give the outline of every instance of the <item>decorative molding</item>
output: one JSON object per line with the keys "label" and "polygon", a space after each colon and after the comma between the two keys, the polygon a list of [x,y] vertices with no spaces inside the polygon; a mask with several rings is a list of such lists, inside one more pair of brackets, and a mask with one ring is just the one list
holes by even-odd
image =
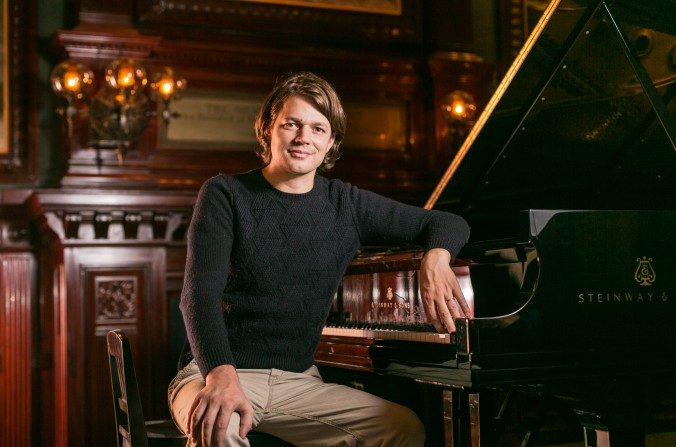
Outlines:
{"label": "decorative molding", "polygon": [[113,32],[106,33],[99,30],[86,28],[75,30],[63,30],[58,32],[56,39],[58,46],[63,49],[66,57],[76,59],[92,65],[92,68],[102,69],[113,59],[121,57],[128,57],[140,60],[144,60],[150,57],[163,39],[159,36],[140,35],[136,30],[128,28],[117,29]]}
{"label": "decorative molding", "polygon": [[60,225],[53,230],[64,236],[64,243],[90,241],[95,240],[108,243],[115,242],[128,243],[132,241],[157,241],[178,242],[184,240],[186,232],[190,219],[190,212],[186,211],[159,211],[115,210],[111,211],[83,210],[60,210],[47,211],[49,223]]}
{"label": "decorative molding", "polygon": [[196,195],[196,191],[175,191],[166,193],[127,191],[118,191],[105,194],[83,190],[62,191],[58,190],[42,190],[35,193],[35,199],[40,205],[40,212],[51,229],[61,240],[64,245],[160,245],[184,242]]}

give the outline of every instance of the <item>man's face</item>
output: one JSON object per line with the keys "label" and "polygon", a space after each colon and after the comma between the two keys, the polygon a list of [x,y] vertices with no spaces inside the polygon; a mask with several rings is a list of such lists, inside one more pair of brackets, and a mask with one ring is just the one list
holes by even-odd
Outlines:
{"label": "man's face", "polygon": [[297,175],[314,174],[323,161],[326,154],[333,143],[334,139],[328,119],[303,97],[294,95],[288,98],[275,120],[270,129],[271,160],[269,167],[276,169],[281,169],[287,173]]}

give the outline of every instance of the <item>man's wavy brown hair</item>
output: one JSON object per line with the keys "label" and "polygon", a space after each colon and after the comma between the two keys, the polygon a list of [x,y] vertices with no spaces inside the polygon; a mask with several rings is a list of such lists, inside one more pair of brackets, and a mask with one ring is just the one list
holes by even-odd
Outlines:
{"label": "man's wavy brown hair", "polygon": [[306,72],[298,72],[290,74],[278,79],[273,89],[262,105],[257,115],[255,123],[255,132],[260,145],[256,152],[262,159],[267,166],[271,160],[271,128],[288,98],[295,95],[301,96],[308,101],[321,113],[327,118],[331,127],[331,133],[334,138],[334,143],[327,153],[318,170],[323,171],[331,169],[340,155],[339,147],[344,138],[346,125],[346,116],[340,98],[331,84],[324,79],[312,73]]}

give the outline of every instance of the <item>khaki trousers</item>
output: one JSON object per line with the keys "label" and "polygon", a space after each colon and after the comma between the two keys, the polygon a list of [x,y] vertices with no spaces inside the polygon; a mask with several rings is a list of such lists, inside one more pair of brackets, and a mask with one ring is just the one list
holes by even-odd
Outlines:
{"label": "khaki trousers", "polygon": [[[346,386],[323,382],[315,366],[301,373],[295,373],[274,369],[241,369],[237,371],[243,389],[254,409],[253,426],[255,430],[269,433],[300,447],[336,447],[340,446],[381,447],[422,447],[425,439],[424,427],[414,413],[407,408],[372,395]],[[169,405],[174,419],[180,429],[186,432],[189,411],[196,394],[206,385],[194,361],[180,371],[169,387]],[[239,417],[236,413],[231,417],[226,446],[249,446],[248,440],[238,438]]]}

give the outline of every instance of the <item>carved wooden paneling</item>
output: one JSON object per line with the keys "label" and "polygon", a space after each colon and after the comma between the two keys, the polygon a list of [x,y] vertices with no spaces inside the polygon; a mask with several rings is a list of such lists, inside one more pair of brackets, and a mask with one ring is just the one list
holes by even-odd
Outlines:
{"label": "carved wooden paneling", "polygon": [[57,415],[65,420],[68,447],[114,446],[113,408],[107,359],[106,334],[112,329],[122,329],[131,340],[143,402],[144,413],[149,418],[167,418],[166,389],[176,366],[178,338],[183,339],[182,322],[176,319],[176,301],[182,278],[182,266],[185,261],[185,235],[195,197],[195,192],[172,193],[127,191],[107,192],[84,190],[44,190],[37,194],[40,213],[53,235],[58,238],[63,255],[65,281],[65,292],[56,308],[56,327],[62,322],[61,343],[55,347],[57,360],[66,359],[65,363],[57,365],[57,382],[63,381],[67,396],[56,393]]}
{"label": "carved wooden paneling", "polygon": [[29,213],[23,204],[31,196],[29,191],[0,189],[0,394],[0,446],[21,447],[39,443],[41,437],[33,416],[41,413],[41,409],[35,405],[40,383],[38,374],[41,367],[40,346],[38,335],[40,324],[38,318],[40,304],[37,289],[37,262],[33,244],[32,226]]}
{"label": "carved wooden paneling", "polygon": [[33,336],[33,326],[35,306],[35,260],[32,254],[24,253],[0,253],[0,310],[0,397],[0,445],[10,447],[20,447],[32,445],[33,437],[32,413],[34,409],[33,393],[35,377],[33,373],[32,358],[34,353]]}
{"label": "carved wooden paneling", "polygon": [[161,404],[168,384],[163,382],[166,347],[167,306],[164,293],[165,272],[164,249],[158,248],[105,247],[67,247],[65,251],[66,266],[69,271],[68,319],[70,323],[68,336],[70,353],[72,359],[69,410],[72,436],[70,445],[115,446],[115,439],[112,435],[115,431],[109,372],[107,360],[106,335],[110,330],[119,328],[127,333],[133,345],[138,379],[142,390],[143,408],[149,416],[153,414],[155,405]]}
{"label": "carved wooden paneling", "polygon": [[137,276],[111,276],[97,275],[94,279],[93,295],[95,303],[94,306],[94,321],[97,326],[104,326],[107,324],[137,324],[138,309],[137,298],[139,294],[139,285]]}
{"label": "carved wooden paneling", "polygon": [[[101,80],[104,66],[117,56],[133,57],[151,72],[164,65],[170,65],[188,79],[188,91],[197,94],[247,95],[263,98],[281,74],[301,70],[317,72],[334,84],[345,103],[369,107],[399,107],[405,116],[397,131],[379,133],[401,142],[376,150],[350,142],[350,129],[371,127],[368,122],[356,124],[359,114],[348,115],[348,137],[343,147],[344,154],[334,170],[326,174],[407,202],[422,204],[437,182],[440,167],[449,159],[437,137],[436,90],[463,83],[477,97],[486,96],[485,73],[491,67],[474,64],[471,59],[452,61],[446,72],[431,77],[429,48],[435,48],[434,42],[425,42],[435,35],[425,29],[426,15],[443,10],[449,15],[435,18],[434,26],[466,30],[472,10],[467,4],[449,6],[437,1],[434,8],[419,0],[401,0],[401,13],[386,14],[284,4],[286,2],[205,1],[197,0],[170,2],[145,0],[136,3],[136,22],[125,26],[118,23],[104,28],[86,22],[74,29],[57,31],[56,40],[66,56],[89,65]],[[152,118],[149,126],[126,152],[124,162],[120,163],[114,150],[95,150],[77,138],[63,143],[69,159],[68,171],[61,183],[67,187],[195,189],[207,178],[220,172],[235,173],[260,167],[261,163],[253,152],[257,142],[236,145],[228,140],[210,141],[208,147],[194,138],[167,141],[163,124]],[[445,47],[469,49],[468,32],[460,36],[451,33]],[[114,17],[119,11],[87,1],[87,9]]]}
{"label": "carved wooden paneling", "polygon": [[122,245],[151,244],[161,244],[171,242],[183,242],[186,233],[192,206],[196,196],[194,191],[176,191],[167,193],[128,191],[110,191],[105,194],[89,190],[72,190],[65,192],[58,190],[43,190],[38,194],[45,209],[45,216],[51,227],[66,244]]}
{"label": "carved wooden paneling", "polygon": [[[67,55],[95,67],[108,60],[100,55],[118,52],[128,56],[138,48],[137,59],[152,71],[154,67],[165,64],[170,65],[189,80],[189,89],[195,94],[203,92],[264,97],[280,74],[300,70],[313,71],[325,77],[335,85],[345,103],[369,107],[396,105],[404,110],[404,122],[400,131],[404,136],[402,146],[375,150],[348,143],[344,145],[344,155],[330,175],[340,177],[357,185],[402,199],[404,195],[425,197],[436,182],[429,169],[434,163],[433,139],[428,132],[434,123],[428,105],[429,92],[427,59],[419,55],[391,54],[371,49],[319,49],[288,45],[275,41],[260,43],[221,38],[218,42],[164,37],[153,41],[152,36],[128,34],[121,30],[117,34],[99,35],[90,30],[61,31],[57,36]],[[127,152],[124,162],[120,164],[114,151],[81,147],[71,141],[69,169],[62,183],[70,187],[95,186],[110,188],[114,187],[161,188],[165,189],[196,188],[207,178],[220,172],[232,173],[246,171],[262,165],[253,150],[257,143],[253,142],[245,148],[221,141],[214,147],[205,148],[197,142],[188,140],[175,145],[159,144],[160,138],[156,121],[152,120],[149,127]]]}
{"label": "carved wooden paneling", "polygon": [[177,362],[187,337],[183,321],[182,314],[179,308],[181,292],[182,292],[184,272],[186,257],[186,248],[184,244],[168,247],[166,253],[166,293],[168,305],[168,316],[169,352],[168,357],[170,362],[166,372],[166,382],[170,381],[175,375]]}

